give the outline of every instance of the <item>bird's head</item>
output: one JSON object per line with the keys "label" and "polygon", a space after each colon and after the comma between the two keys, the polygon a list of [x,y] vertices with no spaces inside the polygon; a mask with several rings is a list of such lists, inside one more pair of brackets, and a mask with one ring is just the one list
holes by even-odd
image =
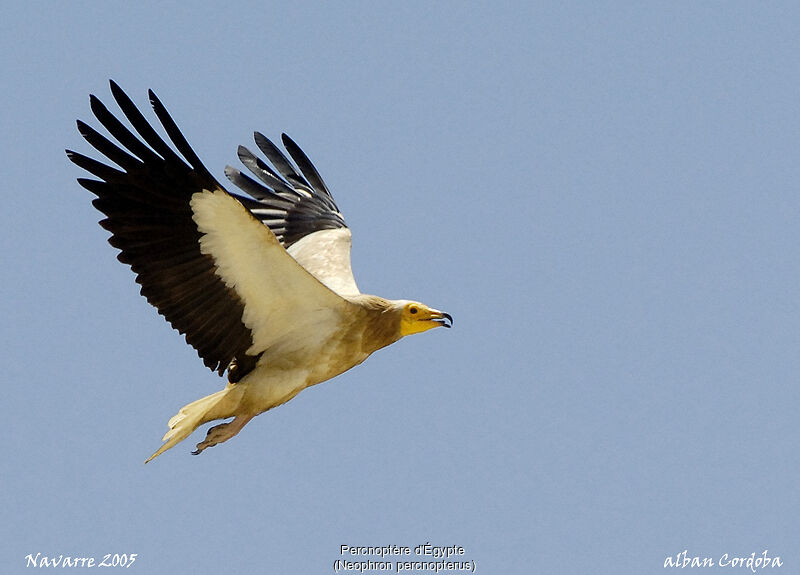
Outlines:
{"label": "bird's head", "polygon": [[400,332],[401,336],[409,335],[426,331],[433,328],[441,326],[448,328],[452,326],[453,321],[451,316],[447,313],[436,310],[418,302],[412,301],[397,302],[400,306]]}

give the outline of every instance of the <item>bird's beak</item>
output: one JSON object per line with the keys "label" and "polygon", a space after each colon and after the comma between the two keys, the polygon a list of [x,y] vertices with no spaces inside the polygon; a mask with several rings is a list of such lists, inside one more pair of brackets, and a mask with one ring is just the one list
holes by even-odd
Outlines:
{"label": "bird's beak", "polygon": [[448,328],[452,327],[453,319],[449,314],[428,307],[423,304],[418,304],[409,306],[409,311],[402,314],[399,328],[401,337],[430,330],[442,326]]}
{"label": "bird's beak", "polygon": [[436,310],[431,309],[430,312],[431,316],[430,319],[441,326],[447,328],[451,328],[453,323],[452,317],[447,313]]}

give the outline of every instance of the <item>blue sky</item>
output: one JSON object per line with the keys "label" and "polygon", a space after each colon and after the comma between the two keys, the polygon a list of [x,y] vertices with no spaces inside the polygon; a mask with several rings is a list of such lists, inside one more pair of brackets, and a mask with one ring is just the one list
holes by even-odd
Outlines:
{"label": "blue sky", "polygon": [[[6,205],[0,213],[3,251],[2,314],[4,381],[0,572],[25,573],[25,555],[96,557],[136,553],[139,573],[332,573],[342,545],[459,545],[482,573],[661,573],[666,556],[781,556],[786,574],[799,564],[800,496],[797,491],[800,396],[800,196],[800,12],[794,3],[395,3],[139,3],[86,3],[18,3],[5,9],[0,40],[2,155]],[[393,298],[415,298],[453,314],[456,327],[414,336],[374,355],[365,364],[256,419],[238,437],[195,458],[188,453],[203,431],[145,467],[176,409],[224,384],[139,295],[131,272],[120,264],[63,148],[90,151],[75,130],[75,118],[90,120],[89,92],[110,103],[107,78],[114,78],[143,109],[153,87],[205,163],[218,179],[256,129],[273,138],[285,131],[303,147],[330,186],[354,234],[353,267],[361,290]]]}

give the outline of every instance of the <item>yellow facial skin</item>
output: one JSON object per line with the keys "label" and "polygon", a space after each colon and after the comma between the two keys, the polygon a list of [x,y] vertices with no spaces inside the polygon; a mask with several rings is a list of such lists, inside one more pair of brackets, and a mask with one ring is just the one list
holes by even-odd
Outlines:
{"label": "yellow facial skin", "polygon": [[401,323],[400,330],[402,336],[423,332],[433,328],[442,326],[448,328],[452,326],[452,318],[449,314],[431,308],[418,302],[408,302],[403,308],[401,314]]}

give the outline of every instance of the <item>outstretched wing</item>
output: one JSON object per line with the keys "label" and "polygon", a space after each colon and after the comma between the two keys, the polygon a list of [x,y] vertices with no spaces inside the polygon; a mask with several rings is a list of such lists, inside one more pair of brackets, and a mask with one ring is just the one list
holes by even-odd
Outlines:
{"label": "outstretched wing", "polygon": [[295,142],[284,133],[282,141],[294,165],[274,143],[260,133],[255,132],[255,143],[272,165],[272,167],[242,145],[238,150],[238,157],[259,182],[230,166],[226,167],[225,173],[234,184],[254,198],[260,204],[250,208],[252,214],[268,226],[292,256],[308,271],[332,290],[343,296],[353,296],[359,294],[352,272],[350,260],[351,234],[329,190],[310,160]]}
{"label": "outstretched wing", "polygon": [[260,207],[257,202],[230,194],[208,172],[152,90],[149,94],[151,103],[173,146],[163,140],[122,90],[112,80],[111,93],[136,134],[132,132],[93,95],[90,99],[92,112],[119,145],[79,120],[77,129],[92,146],[120,169],[68,150],[69,159],[99,179],[79,178],[79,183],[98,197],[92,203],[107,217],[99,223],[112,234],[108,241],[121,252],[117,259],[131,266],[144,296],[197,351],[207,367],[222,374],[228,368],[230,381],[237,381],[253,369],[260,355],[281,340],[292,337],[308,326],[333,326],[349,304],[309,274],[287,253],[273,233],[250,213],[247,207]]}

